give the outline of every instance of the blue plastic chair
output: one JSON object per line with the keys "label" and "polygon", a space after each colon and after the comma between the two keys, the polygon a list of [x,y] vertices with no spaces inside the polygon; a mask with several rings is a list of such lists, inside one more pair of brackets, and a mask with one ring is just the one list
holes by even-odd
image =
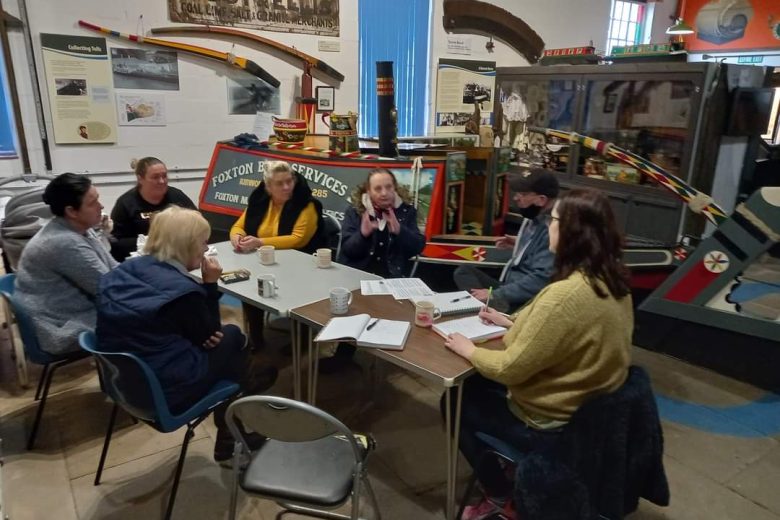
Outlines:
{"label": "blue plastic chair", "polygon": [[48,395],[53,375],[56,369],[88,357],[87,353],[79,351],[62,354],[52,354],[42,350],[38,340],[33,321],[25,309],[21,307],[15,299],[13,290],[16,276],[15,274],[6,274],[0,278],[0,291],[10,304],[16,320],[27,359],[36,364],[43,365],[43,371],[39,380],[35,396],[35,400],[39,402],[36,414],[30,434],[28,438],[27,449],[31,451],[34,447],[38,429]]}
{"label": "blue plastic chair", "polygon": [[11,305],[10,298],[14,291],[15,279],[15,275],[4,275],[0,277],[0,296],[2,296],[3,309],[3,313],[6,320],[3,324],[3,328],[7,328],[10,342],[12,347],[12,354],[16,367],[18,384],[23,388],[27,387],[29,383],[27,364],[24,348],[22,343],[17,343],[14,338],[13,321],[13,313],[11,309]]}
{"label": "blue plastic chair", "polygon": [[80,333],[79,342],[84,350],[95,357],[103,383],[103,390],[114,402],[96,475],[94,485],[99,485],[117,414],[120,407],[133,417],[144,422],[160,432],[165,433],[173,432],[186,424],[187,428],[176,469],[172,489],[165,516],[166,520],[171,517],[180,478],[189,442],[194,435],[194,429],[220,404],[239,393],[239,384],[225,380],[219,382],[199,401],[186,410],[177,415],[171,413],[158,379],[146,363],[132,353],[104,352],[97,350],[97,343],[94,331]]}

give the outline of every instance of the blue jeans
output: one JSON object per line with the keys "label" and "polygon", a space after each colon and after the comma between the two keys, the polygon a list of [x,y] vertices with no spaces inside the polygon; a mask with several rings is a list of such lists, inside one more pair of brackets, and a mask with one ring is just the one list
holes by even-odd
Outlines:
{"label": "blue jeans", "polygon": [[[508,404],[507,387],[480,375],[475,375],[464,381],[461,412],[461,424],[459,448],[476,473],[478,479],[488,495],[495,497],[506,497],[512,490],[512,483],[507,477],[498,460],[494,457],[487,456],[483,458],[484,451],[492,449],[476,436],[476,432],[481,432],[508,443],[521,452],[529,452],[544,448],[558,440],[561,430],[540,430],[532,428],[510,411]],[[445,398],[441,399],[441,409],[444,414]]]}

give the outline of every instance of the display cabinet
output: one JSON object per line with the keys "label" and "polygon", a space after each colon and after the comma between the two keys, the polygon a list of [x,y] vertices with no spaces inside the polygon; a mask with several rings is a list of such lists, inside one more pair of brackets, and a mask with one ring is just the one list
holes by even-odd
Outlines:
{"label": "display cabinet", "polygon": [[705,193],[711,193],[720,136],[723,131],[723,106],[728,102],[724,66],[711,63],[653,63],[637,64],[499,68],[497,74],[496,116],[500,126],[503,144],[514,149],[518,163],[543,165],[558,172],[563,189],[590,187],[606,192],[626,233],[643,239],[666,244],[675,243],[682,234],[700,234],[703,230],[704,220],[685,210],[682,203],[672,194],[627,165],[611,161],[582,146],[549,139],[541,134],[526,131],[533,126],[575,132],[606,141],[646,158]]}

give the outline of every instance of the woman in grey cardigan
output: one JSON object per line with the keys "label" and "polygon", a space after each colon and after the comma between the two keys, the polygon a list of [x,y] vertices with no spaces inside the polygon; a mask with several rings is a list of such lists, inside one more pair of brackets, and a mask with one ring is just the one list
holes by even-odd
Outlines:
{"label": "woman in grey cardigan", "polygon": [[96,322],[95,298],[100,276],[118,265],[93,229],[101,222],[103,208],[97,190],[86,176],[64,173],[52,180],[46,188],[43,197],[55,216],[31,239],[22,252],[16,277],[15,300],[31,315],[42,350],[57,354],[78,350],[78,334],[85,330],[94,329]]}

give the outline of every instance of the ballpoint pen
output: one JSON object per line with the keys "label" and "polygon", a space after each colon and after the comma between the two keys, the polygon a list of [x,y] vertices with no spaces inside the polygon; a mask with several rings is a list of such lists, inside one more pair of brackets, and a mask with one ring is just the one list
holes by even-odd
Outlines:
{"label": "ballpoint pen", "polygon": [[470,298],[470,295],[466,295],[466,296],[459,297],[454,299],[450,301],[450,303],[454,303],[460,301],[465,300]]}
{"label": "ballpoint pen", "polygon": [[366,328],[366,330],[371,330],[380,320],[378,317],[374,322],[370,323]]}
{"label": "ballpoint pen", "polygon": [[492,287],[490,287],[488,291],[488,294],[487,299],[485,305],[485,307],[486,311],[489,307],[489,303],[492,295]]}

